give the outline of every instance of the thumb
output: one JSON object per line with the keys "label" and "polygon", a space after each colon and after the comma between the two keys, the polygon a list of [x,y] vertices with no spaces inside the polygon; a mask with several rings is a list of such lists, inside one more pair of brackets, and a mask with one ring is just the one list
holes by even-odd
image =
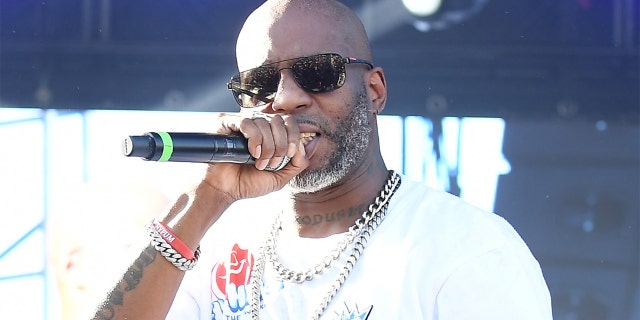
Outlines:
{"label": "thumb", "polygon": [[302,142],[299,142],[297,150],[293,157],[291,159],[288,165],[285,166],[282,170],[278,171],[283,173],[292,177],[296,175],[301,172],[308,167],[309,161],[306,155],[306,151]]}

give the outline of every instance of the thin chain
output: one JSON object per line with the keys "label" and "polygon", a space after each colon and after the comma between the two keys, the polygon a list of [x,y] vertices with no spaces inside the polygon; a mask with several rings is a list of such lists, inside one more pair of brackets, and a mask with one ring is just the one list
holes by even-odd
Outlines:
{"label": "thin chain", "polygon": [[[324,312],[329,304],[340,289],[353,269],[360,257],[370,237],[386,216],[389,200],[400,185],[400,176],[391,170],[389,179],[380,194],[369,207],[363,214],[350,229],[349,233],[354,229],[357,239],[344,267],[337,278],[332,285],[329,291],[315,311],[312,319],[317,320]],[[268,252],[270,244],[268,242],[261,249],[251,277],[251,283],[252,297],[250,305],[252,319],[259,320],[260,302],[260,288],[265,265],[265,256]],[[273,227],[279,229],[280,222],[277,217]],[[275,237],[272,232],[269,238],[275,241]],[[320,273],[329,267],[329,265],[324,266]],[[341,250],[339,248],[334,251]]]}
{"label": "thin chain", "polygon": [[281,225],[280,216],[277,217],[272,229],[270,236],[266,242],[266,253],[269,260],[272,264],[278,275],[284,280],[300,283],[311,280],[316,276],[318,276],[330,267],[333,262],[339,259],[349,245],[374,216],[387,203],[392,193],[393,179],[392,173],[385,186],[380,193],[369,206],[367,210],[363,212],[361,217],[349,229],[347,233],[334,250],[313,267],[301,272],[297,272],[286,267],[279,260],[276,248],[276,241]]}
{"label": "thin chain", "polygon": [[268,259],[272,264],[279,277],[284,280],[300,283],[311,280],[316,276],[322,274],[326,269],[330,267],[333,262],[339,258],[349,245],[355,238],[357,234],[356,230],[350,230],[338,244],[336,248],[329,254],[322,259],[319,263],[303,272],[296,272],[284,266],[279,260],[276,247],[276,239],[281,225],[280,216],[278,216],[276,222],[272,231],[266,242],[265,251]]}
{"label": "thin chain", "polygon": [[265,266],[265,250],[261,249],[253,269],[250,280],[252,297],[250,303],[251,318],[255,320],[259,319],[260,306],[261,286],[262,282],[261,280],[264,272]]}
{"label": "thin chain", "polygon": [[382,210],[380,210],[378,215],[375,215],[373,219],[367,224],[355,243],[351,253],[345,265],[337,278],[332,285],[329,291],[315,311],[312,319],[315,320],[319,319],[326,309],[329,304],[340,289],[355,266],[361,255],[370,237],[385,217],[387,212],[387,205],[385,205]]}

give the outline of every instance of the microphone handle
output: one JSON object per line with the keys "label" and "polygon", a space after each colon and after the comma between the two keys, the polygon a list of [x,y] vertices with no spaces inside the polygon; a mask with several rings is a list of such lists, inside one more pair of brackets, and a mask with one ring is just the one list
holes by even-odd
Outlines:
{"label": "microphone handle", "polygon": [[130,136],[124,139],[122,146],[122,151],[125,156],[132,157],[140,157],[146,160],[164,162],[231,163],[247,164],[254,163],[255,159],[249,154],[246,138],[239,134],[223,135],[219,134],[176,132],[148,132],[142,135]]}

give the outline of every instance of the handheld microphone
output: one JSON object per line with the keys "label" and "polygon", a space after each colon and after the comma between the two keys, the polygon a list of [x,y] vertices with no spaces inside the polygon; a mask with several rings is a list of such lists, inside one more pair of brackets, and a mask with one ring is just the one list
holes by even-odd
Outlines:
{"label": "handheld microphone", "polygon": [[255,160],[249,153],[246,138],[239,134],[226,135],[202,133],[172,132],[148,132],[142,135],[136,135],[125,138],[122,144],[122,153],[128,157],[140,157],[146,160],[164,162],[224,163],[252,164]]}

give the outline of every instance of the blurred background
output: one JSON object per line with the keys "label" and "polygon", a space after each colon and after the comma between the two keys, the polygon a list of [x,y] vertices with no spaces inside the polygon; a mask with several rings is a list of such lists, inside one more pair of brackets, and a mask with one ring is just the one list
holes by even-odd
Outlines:
{"label": "blurred background", "polygon": [[[640,0],[344,0],[361,17],[371,38],[375,64],[384,67],[390,96],[380,122],[383,153],[388,166],[505,217],[518,230],[540,262],[551,291],[555,320],[640,320]],[[136,251],[146,221],[198,178],[203,166],[194,164],[154,163],[123,157],[119,147],[124,136],[152,131],[206,131],[216,112],[238,110],[225,85],[235,69],[235,39],[246,16],[263,1],[205,0],[36,0],[0,0],[0,217],[0,319],[85,319],[99,294],[118,277]]]}

